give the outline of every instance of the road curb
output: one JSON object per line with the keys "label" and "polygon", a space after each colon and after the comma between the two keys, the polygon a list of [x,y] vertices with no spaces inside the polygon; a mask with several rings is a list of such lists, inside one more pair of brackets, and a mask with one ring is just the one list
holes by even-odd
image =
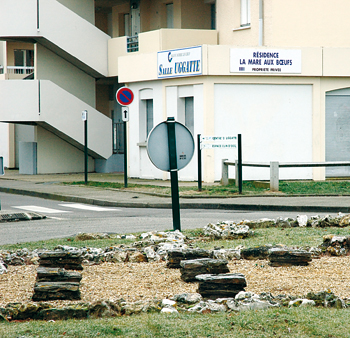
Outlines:
{"label": "road curb", "polygon": [[[314,212],[339,213],[337,212],[350,213],[350,207],[321,206],[307,205],[286,205],[264,204],[214,203],[207,203],[203,202],[197,203],[193,203],[185,201],[180,202],[181,209],[201,209],[236,210],[259,211],[275,211]],[[157,202],[155,203],[149,202],[145,203],[139,202],[116,202],[82,197],[35,191],[22,189],[0,187],[0,192],[22,195],[54,200],[69,202],[80,203],[109,207],[141,208],[148,208],[171,209],[171,201],[162,203]]]}

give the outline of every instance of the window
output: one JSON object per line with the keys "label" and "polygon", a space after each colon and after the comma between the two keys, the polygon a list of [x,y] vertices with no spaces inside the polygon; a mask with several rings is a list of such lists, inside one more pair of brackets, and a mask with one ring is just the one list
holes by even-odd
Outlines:
{"label": "window", "polygon": [[194,102],[193,97],[185,97],[185,123],[186,127],[190,130],[193,135],[194,133]]}
{"label": "window", "polygon": [[124,34],[125,36],[129,36],[131,35],[130,32],[130,17],[129,13],[125,14],[124,15]]}
{"label": "window", "polygon": [[167,28],[174,28],[174,23],[173,16],[174,18],[173,7],[173,3],[168,3],[170,4],[166,4],[166,10],[167,24]]}
{"label": "window", "polygon": [[146,102],[146,138],[147,138],[149,134],[153,127],[153,99],[147,99]]}
{"label": "window", "polygon": [[150,88],[145,88],[140,90],[139,95],[139,100],[140,98],[139,105],[139,143],[143,146],[146,141],[148,136],[154,125],[154,120],[153,97],[153,90]]}
{"label": "window", "polygon": [[216,4],[214,3],[210,5],[211,7],[211,29],[215,30],[216,28]]}
{"label": "window", "polygon": [[241,0],[241,27],[248,26],[250,25],[250,0]]}
{"label": "window", "polygon": [[23,50],[18,49],[14,50],[14,59],[15,73],[18,74],[29,74],[33,72],[34,60],[34,50]]}

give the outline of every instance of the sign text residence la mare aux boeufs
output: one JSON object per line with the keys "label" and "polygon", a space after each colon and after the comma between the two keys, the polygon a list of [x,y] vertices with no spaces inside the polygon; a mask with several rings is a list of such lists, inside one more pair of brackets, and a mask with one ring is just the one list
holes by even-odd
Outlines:
{"label": "sign text residence la mare aux boeufs", "polygon": [[202,75],[202,46],[193,47],[173,50],[157,52],[157,74],[158,78],[169,78]]}
{"label": "sign text residence la mare aux boeufs", "polygon": [[269,49],[259,48],[255,49],[249,48],[250,49],[230,48],[230,73],[256,73],[293,74],[301,74],[301,50],[293,49],[295,50],[279,49]]}

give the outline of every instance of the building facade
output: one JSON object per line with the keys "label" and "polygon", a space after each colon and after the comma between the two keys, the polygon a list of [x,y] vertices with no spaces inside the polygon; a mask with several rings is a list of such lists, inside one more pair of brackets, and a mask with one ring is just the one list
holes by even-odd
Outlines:
{"label": "building facade", "polygon": [[[34,148],[36,156],[36,173],[82,171],[83,130],[80,115],[82,110],[88,110],[90,169],[98,171],[119,171],[122,167],[122,151],[121,108],[115,101],[115,91],[124,84],[134,91],[135,98],[129,108],[128,137],[128,172],[131,177],[167,179],[169,175],[154,167],[147,155],[147,136],[153,127],[171,115],[188,127],[195,138],[198,133],[204,136],[242,135],[243,161],[266,162],[313,162],[347,160],[350,156],[350,138],[346,132],[350,124],[350,67],[346,61],[350,51],[350,41],[346,33],[349,22],[346,17],[350,4],[347,0],[336,0],[337,4],[326,0],[138,0],[134,1],[112,0],[4,0],[0,2],[1,13],[8,13],[0,23],[0,38],[4,41],[0,50],[0,80],[0,116],[4,149],[0,148],[9,167],[19,166]],[[236,160],[236,149],[203,149],[203,181],[210,182],[221,179],[221,159]],[[347,167],[325,169],[319,168],[281,169],[281,179],[309,179],[322,180],[327,177],[350,176]],[[181,180],[197,180],[196,153],[189,165],[178,173]],[[268,179],[268,169],[244,168],[243,179]],[[23,72],[33,72],[31,77],[9,72],[17,64],[23,64]],[[27,80],[14,80],[20,75]]]}

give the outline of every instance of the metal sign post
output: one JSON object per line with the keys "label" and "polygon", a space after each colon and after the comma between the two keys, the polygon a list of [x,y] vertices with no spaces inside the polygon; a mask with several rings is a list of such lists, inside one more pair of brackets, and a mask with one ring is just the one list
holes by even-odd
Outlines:
{"label": "metal sign post", "polygon": [[180,218],[179,192],[178,183],[178,179],[177,156],[176,145],[175,122],[175,117],[168,117],[166,122],[167,124],[168,138],[169,158],[170,166],[171,188],[172,202],[173,226],[174,230],[178,230],[181,231]]}
{"label": "metal sign post", "polygon": [[[4,171],[3,158],[4,157],[0,156],[0,175],[3,176],[5,174]],[[1,209],[1,199],[0,201],[0,211]]]}
{"label": "metal sign post", "polygon": [[202,167],[201,150],[201,134],[198,134],[197,137],[197,144],[198,164],[198,191],[202,191]]}
{"label": "metal sign post", "polygon": [[239,194],[242,194],[243,179],[242,178],[242,143],[241,134],[238,134],[238,180],[239,190]]}
{"label": "metal sign post", "polygon": [[174,230],[181,230],[180,219],[179,189],[178,186],[178,171],[186,166],[191,160],[193,156],[195,146],[192,134],[187,127],[180,123],[175,121],[174,117],[168,117],[167,121],[160,123],[152,129],[147,140],[147,152],[151,161],[158,169],[170,172],[171,180],[172,207],[173,219],[173,226]]}
{"label": "metal sign post", "polygon": [[88,148],[87,141],[88,143],[87,126],[87,110],[84,110],[82,113],[82,119],[84,123],[84,172],[85,184],[89,183],[88,182]]}
{"label": "metal sign post", "polygon": [[127,162],[127,123],[129,120],[129,107],[125,106],[123,106],[122,109],[122,117],[124,132],[124,186],[126,189],[128,185],[127,172],[128,167]]}
{"label": "metal sign post", "polygon": [[128,185],[127,174],[128,165],[127,162],[127,123],[129,120],[129,109],[128,105],[132,103],[134,99],[134,95],[132,90],[126,87],[121,87],[123,88],[119,88],[116,94],[116,99],[118,103],[122,106],[122,116],[124,135],[124,186],[126,189]]}

